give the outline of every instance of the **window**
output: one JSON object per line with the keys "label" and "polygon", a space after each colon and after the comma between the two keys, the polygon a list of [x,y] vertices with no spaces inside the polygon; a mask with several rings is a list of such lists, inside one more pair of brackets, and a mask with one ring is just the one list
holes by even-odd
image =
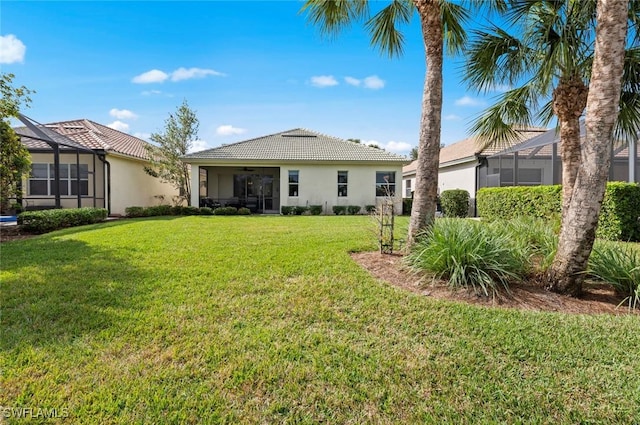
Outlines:
{"label": "window", "polygon": [[[34,163],[32,166],[31,176],[29,180],[29,195],[34,196],[55,196],[54,189],[56,171],[55,170],[54,164]],[[59,194],[62,196],[76,196],[78,193],[78,168],[77,164],[60,164],[60,171]],[[88,164],[80,164],[79,173],[80,171],[80,195],[88,196]]]}
{"label": "window", "polygon": [[407,179],[406,182],[405,197],[407,198],[411,198],[412,196],[412,181],[411,179]]}
{"label": "window", "polygon": [[387,196],[395,196],[395,172],[391,171],[377,171],[376,174],[376,196],[380,197]]}
{"label": "window", "polygon": [[299,171],[297,170],[289,170],[289,196],[296,197],[298,196],[299,192]]}
{"label": "window", "polygon": [[[535,185],[541,185],[543,180],[543,169],[538,169],[518,168],[518,185],[522,186]],[[513,168],[494,168],[493,172],[500,175],[500,186],[509,186],[514,185],[513,176]]]}
{"label": "window", "polygon": [[338,197],[346,197],[348,192],[348,171],[338,171]]}

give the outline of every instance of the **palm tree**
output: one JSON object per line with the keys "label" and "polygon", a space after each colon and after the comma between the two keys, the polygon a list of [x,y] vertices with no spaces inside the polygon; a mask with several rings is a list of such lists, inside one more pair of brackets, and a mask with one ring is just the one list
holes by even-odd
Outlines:
{"label": "palm tree", "polygon": [[[596,3],[577,0],[558,1],[540,0],[508,0],[503,16],[510,25],[520,24],[518,37],[496,26],[474,32],[474,40],[469,49],[465,79],[473,86],[482,91],[490,90],[499,85],[514,87],[502,94],[494,105],[487,109],[474,124],[472,130],[487,144],[505,144],[516,138],[515,126],[529,126],[536,121],[548,125],[555,114],[558,121],[562,164],[563,228],[575,224],[564,219],[568,211],[582,158],[580,134],[580,119],[586,107],[593,55]],[[621,94],[619,103],[621,111],[616,134],[621,137],[634,137],[640,130],[640,95],[637,84],[640,67],[640,49],[632,44],[625,57],[625,79],[629,82]],[[551,288],[560,292],[579,293],[581,284],[574,288],[564,288],[551,283]],[[638,8],[634,6],[629,9],[629,19],[637,20]]]}
{"label": "palm tree", "polygon": [[408,24],[416,10],[420,20],[427,67],[423,95],[415,190],[407,242],[410,246],[418,234],[430,226],[434,219],[436,210],[440,141],[442,98],[442,70],[444,41],[447,40],[447,47],[453,52],[462,46],[467,36],[461,26],[467,17],[467,12],[461,5],[444,0],[392,0],[376,14],[371,16],[369,0],[307,0],[302,8],[311,23],[318,26],[324,35],[336,35],[342,30],[357,21],[362,21],[370,34],[372,44],[390,57],[399,56],[403,51],[404,36],[398,29],[399,25]]}
{"label": "palm tree", "polygon": [[566,221],[572,225],[563,225],[560,234],[557,253],[549,272],[549,276],[558,290],[571,293],[581,289],[583,277],[592,248],[610,165],[609,148],[613,137],[614,127],[619,113],[618,100],[621,96],[626,57],[624,53],[628,22],[627,18],[628,0],[599,0],[597,7],[597,23],[595,41],[595,49],[587,102],[586,127],[586,138],[582,147],[583,160],[579,170],[568,211],[564,214]]}

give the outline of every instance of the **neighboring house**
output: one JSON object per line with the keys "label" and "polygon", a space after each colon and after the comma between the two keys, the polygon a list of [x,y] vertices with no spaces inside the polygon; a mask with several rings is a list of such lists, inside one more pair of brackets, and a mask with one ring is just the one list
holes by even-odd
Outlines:
{"label": "neighboring house", "polygon": [[[471,200],[470,215],[475,215],[475,200],[477,190],[484,187],[542,185],[562,184],[561,160],[558,155],[559,135],[555,129],[529,129],[521,132],[519,140],[508,147],[479,150],[476,138],[472,137],[442,148],[440,154],[439,177],[439,192],[451,189],[463,189],[469,192]],[[612,162],[609,179],[613,181],[640,182],[639,162],[640,150],[636,141],[614,145],[611,150]],[[415,186],[416,162],[412,163],[403,168],[403,196],[411,197],[410,188]],[[581,131],[584,137],[584,125]]]}
{"label": "neighboring house", "polygon": [[[147,174],[143,167],[149,164],[145,141],[89,120],[83,119],[39,125],[25,117],[20,118],[27,126],[14,129],[31,154],[32,168],[31,176],[24,179],[22,204],[25,209],[93,207],[107,208],[111,215],[124,215],[126,207],[158,205],[162,200],[169,204],[179,192],[169,184]],[[55,194],[56,180],[55,165],[56,149],[60,168],[59,183],[59,193]]]}
{"label": "neighboring house", "polygon": [[192,205],[211,206],[223,205],[244,206],[254,211],[277,214],[282,206],[299,206],[322,205],[324,214],[331,214],[333,206],[365,205],[375,205],[389,193],[393,197],[397,212],[401,212],[401,196],[400,189],[403,164],[407,163],[407,158],[372,147],[298,128],[186,155],[183,160],[191,166]]}

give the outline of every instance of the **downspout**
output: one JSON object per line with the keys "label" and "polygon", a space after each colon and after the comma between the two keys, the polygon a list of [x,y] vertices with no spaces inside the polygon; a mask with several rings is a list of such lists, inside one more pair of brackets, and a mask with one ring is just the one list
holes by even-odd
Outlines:
{"label": "downspout", "polygon": [[[76,180],[77,200],[77,204],[78,208],[82,207],[81,187],[80,170],[80,153],[79,149],[76,149]],[[69,178],[71,177],[70,175]]]}
{"label": "downspout", "polygon": [[59,148],[58,144],[49,144],[52,146],[54,153],[54,186],[53,191],[55,198],[55,209],[61,209],[60,184],[60,165]]}
{"label": "downspout", "polygon": [[[98,158],[103,164],[103,179],[104,201],[104,206],[107,210],[109,216],[111,212],[111,176],[110,163],[106,159],[106,155],[102,154],[98,154]],[[95,198],[95,188],[96,184],[95,180],[95,173],[94,176],[94,200]]]}

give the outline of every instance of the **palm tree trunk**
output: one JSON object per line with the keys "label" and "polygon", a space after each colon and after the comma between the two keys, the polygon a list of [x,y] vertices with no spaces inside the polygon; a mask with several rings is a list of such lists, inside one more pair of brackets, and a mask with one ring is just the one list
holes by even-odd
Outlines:
{"label": "palm tree trunk", "polygon": [[568,209],[581,160],[580,119],[586,105],[588,88],[578,76],[573,76],[569,78],[563,78],[553,92],[553,108],[560,125],[560,154],[562,162],[562,209],[563,215]]}
{"label": "palm tree trunk", "polygon": [[423,38],[425,48],[426,72],[423,96],[418,158],[416,173],[416,183],[409,227],[407,242],[408,246],[412,245],[418,235],[430,227],[435,218],[437,196],[440,142],[442,98],[443,33],[442,28],[441,13],[438,0],[413,0],[420,18]]}
{"label": "palm tree trunk", "polygon": [[599,0],[597,7],[597,22],[594,59],[587,103],[586,130],[587,134],[582,149],[582,167],[579,169],[568,210],[565,215],[559,239],[558,249],[548,275],[551,290],[572,295],[581,294],[585,271],[593,245],[601,206],[604,196],[610,163],[609,151],[615,122],[617,118],[623,72],[625,40],[627,29],[627,18],[628,0]]}

